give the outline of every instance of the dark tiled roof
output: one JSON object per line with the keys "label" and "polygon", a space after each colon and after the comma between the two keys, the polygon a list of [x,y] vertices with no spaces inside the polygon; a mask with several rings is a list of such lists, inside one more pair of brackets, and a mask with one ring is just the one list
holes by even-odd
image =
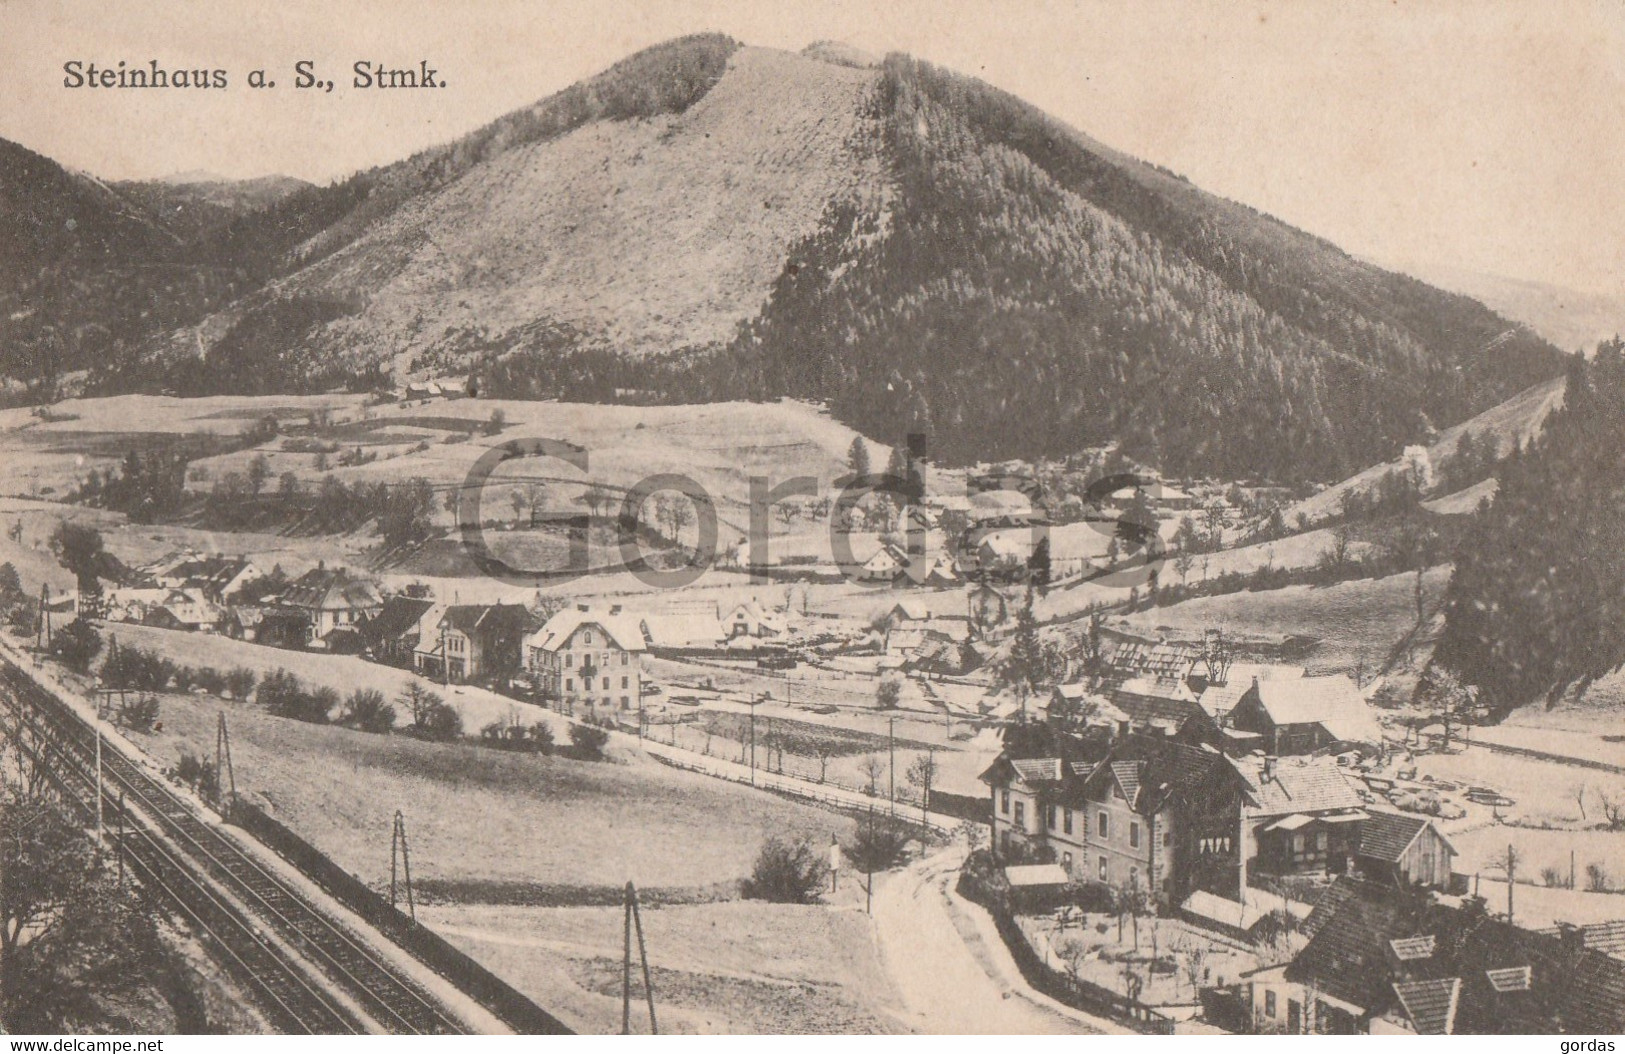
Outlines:
{"label": "dark tiled roof", "polygon": [[362,627],[363,633],[374,643],[389,639],[395,639],[416,628],[423,615],[434,605],[431,600],[399,596],[392,596],[384,600],[382,608],[377,615],[366,621]]}
{"label": "dark tiled roof", "polygon": [[1283,758],[1274,763],[1272,778],[1264,779],[1264,763],[1255,758],[1240,758],[1234,763],[1245,779],[1255,806],[1255,815],[1263,816],[1322,812],[1360,808],[1363,803],[1356,790],[1332,757],[1310,758]]}
{"label": "dark tiled roof", "polygon": [[1171,798],[1198,793],[1204,789],[1215,772],[1227,769],[1228,764],[1223,755],[1214,750],[1182,743],[1160,736],[1132,735],[1117,741],[1103,764],[1099,765],[1075,790],[1080,797],[1086,797],[1091,783],[1110,773],[1123,788],[1125,796],[1134,810],[1148,815],[1158,810]]}
{"label": "dark tiled roof", "polygon": [[367,581],[355,578],[342,569],[318,569],[308,572],[288,585],[281,594],[280,603],[287,606],[311,610],[339,610],[362,609],[380,606],[381,601],[375,588]]}
{"label": "dark tiled roof", "polygon": [[1426,818],[1383,812],[1371,812],[1361,824],[1359,855],[1369,857],[1389,863],[1397,863],[1419,832],[1428,826],[1429,822]]}
{"label": "dark tiled roof", "polygon": [[532,620],[527,609],[522,605],[514,604],[508,605],[499,604],[495,605],[449,605],[441,619],[449,627],[465,634],[484,633],[527,633],[532,627]]}
{"label": "dark tiled roof", "polygon": [[1395,890],[1343,876],[1332,888],[1342,887],[1335,897],[1322,898],[1306,925],[1314,929],[1313,937],[1286,971],[1287,980],[1314,985],[1334,997],[1372,1011],[1389,1001],[1389,972],[1386,960],[1387,943],[1393,939],[1416,934],[1414,904]]}
{"label": "dark tiled roof", "polygon": [[1458,977],[1394,983],[1393,990],[1419,1035],[1443,1035],[1452,1033],[1462,982]]}
{"label": "dark tiled roof", "polygon": [[1205,718],[1206,714],[1195,700],[1190,698],[1173,698],[1143,695],[1120,691],[1113,696],[1113,703],[1136,725],[1147,725],[1164,721],[1177,727],[1194,718]]}
{"label": "dark tiled roof", "polygon": [[[1593,948],[1616,958],[1625,959],[1625,919],[1620,919],[1586,924],[1580,927],[1586,947]],[[1535,931],[1544,935],[1556,937],[1560,932],[1558,927],[1549,927]]]}

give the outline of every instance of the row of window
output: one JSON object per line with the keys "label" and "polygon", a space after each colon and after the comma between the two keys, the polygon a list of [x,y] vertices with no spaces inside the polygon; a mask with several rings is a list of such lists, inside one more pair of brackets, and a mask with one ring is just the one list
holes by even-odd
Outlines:
{"label": "row of window", "polygon": [[[607,667],[612,664],[611,657],[612,653],[606,651],[600,653],[598,665],[602,667]],[[568,651],[563,653],[564,657],[564,666],[571,669],[574,665],[574,654]],[[630,653],[622,651],[613,654],[618,654],[620,659],[620,665],[625,666],[630,665]],[[590,654],[583,656],[583,665],[587,665],[592,658]]]}
{"label": "row of window", "polygon": [[[575,678],[564,678],[564,690],[571,693],[575,690]],[[603,677],[601,686],[603,690],[610,690],[612,677]],[[620,686],[624,691],[630,687],[630,677],[622,676]],[[584,691],[592,689],[590,679],[583,678],[582,687]]]}
{"label": "row of window", "polygon": [[[1112,880],[1110,864],[1110,858],[1101,854],[1097,859],[1097,880],[1103,884],[1111,884]],[[1140,878],[1140,869],[1136,866],[1130,866],[1128,870],[1126,888],[1133,889],[1138,887]],[[1073,874],[1073,856],[1069,851],[1061,854],[1061,866],[1069,875]]]}

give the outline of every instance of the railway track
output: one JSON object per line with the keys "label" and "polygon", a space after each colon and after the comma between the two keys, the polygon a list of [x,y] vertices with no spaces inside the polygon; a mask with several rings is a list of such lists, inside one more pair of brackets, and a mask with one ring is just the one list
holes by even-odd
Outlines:
{"label": "railway track", "polygon": [[[115,750],[103,749],[104,815],[116,817],[120,790],[129,806],[124,847],[134,870],[214,942],[227,964],[259,993],[281,1028],[318,1034],[365,1032],[361,1018],[324,988],[328,984],[343,992],[385,1031],[402,1034],[462,1033],[468,1030],[420,986],[336,924],[283,879],[262,865],[231,839],[198,816],[188,804],[163,783]],[[51,769],[63,791],[94,815],[95,730],[14,662],[0,655],[0,696],[54,748]],[[322,980],[309,979],[294,958],[263,935],[262,926],[322,972]]]}

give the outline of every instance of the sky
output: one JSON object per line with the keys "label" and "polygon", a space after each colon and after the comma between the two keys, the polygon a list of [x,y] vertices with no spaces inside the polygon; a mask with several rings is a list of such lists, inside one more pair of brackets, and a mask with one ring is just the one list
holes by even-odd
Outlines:
{"label": "sky", "polygon": [[[233,177],[283,173],[322,182],[443,142],[602,69],[636,49],[685,33],[717,30],[750,44],[797,50],[820,39],[841,40],[877,54],[898,50],[980,77],[1111,145],[1390,266],[1472,270],[1620,296],[1625,290],[1625,4],[1618,0],[1190,0],[1167,2],[748,0],[290,0],[199,3],[188,0],[0,0],[0,135],[102,178],[144,178],[197,170]],[[166,67],[226,69],[231,88],[161,92],[64,88],[67,61],[144,64],[151,58]],[[437,68],[447,87],[417,92],[362,91],[347,85],[356,60]],[[293,65],[303,58],[341,85],[330,94],[292,89]],[[255,92],[244,81],[261,67],[278,87]]]}

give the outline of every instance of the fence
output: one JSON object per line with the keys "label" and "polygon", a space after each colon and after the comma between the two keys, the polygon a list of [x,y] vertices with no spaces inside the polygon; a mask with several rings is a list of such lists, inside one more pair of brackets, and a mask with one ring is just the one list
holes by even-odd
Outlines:
{"label": "fence", "polygon": [[894,805],[888,799],[870,796],[835,785],[813,786],[803,780],[779,777],[762,769],[757,769],[753,782],[748,772],[738,772],[725,765],[707,764],[704,757],[683,758],[674,756],[672,752],[650,750],[648,755],[672,767],[752,786],[805,800],[822,803],[848,812],[866,810],[890,810],[907,823],[926,827],[940,834],[951,835],[956,829],[955,818],[922,811],[917,803],[906,803],[900,798]]}
{"label": "fence", "polygon": [[1145,1034],[1173,1035],[1174,1022],[1153,1009],[1130,1000],[1126,996],[1089,981],[1075,977],[1051,967],[1033,947],[1007,906],[1007,898],[997,887],[998,881],[967,861],[956,887],[961,895],[987,909],[1002,940],[1023,977],[1032,988],[1070,1007],[1116,1020]]}
{"label": "fence", "polygon": [[232,821],[298,868],[302,873],[389,938],[486,1007],[520,1034],[569,1034],[570,1029],[504,981],[431,930],[419,924],[279,822],[251,803],[238,802],[232,810]]}

